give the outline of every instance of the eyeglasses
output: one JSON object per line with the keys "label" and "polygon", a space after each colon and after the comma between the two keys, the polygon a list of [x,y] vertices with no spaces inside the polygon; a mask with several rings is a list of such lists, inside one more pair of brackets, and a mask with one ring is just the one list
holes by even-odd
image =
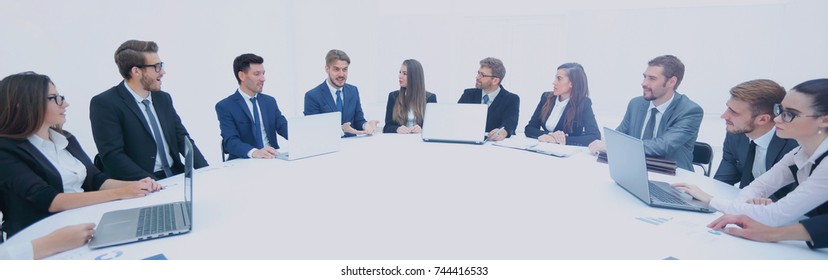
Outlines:
{"label": "eyeglasses", "polygon": [[775,104],[773,113],[777,116],[781,116],[780,117],[782,121],[787,123],[791,122],[797,117],[820,117],[823,115],[802,115],[789,111],[783,109],[781,105],[782,104]]}
{"label": "eyeglasses", "polygon": [[163,62],[161,62],[154,64],[150,65],[144,64],[138,65],[136,65],[134,66],[140,68],[153,67],[156,72],[156,73],[160,73],[160,72],[163,68]]}
{"label": "eyeglasses", "polygon": [[482,77],[486,77],[493,78],[498,76],[492,75],[487,75],[479,71],[477,72],[477,76]]}
{"label": "eyeglasses", "polygon": [[65,96],[61,95],[56,95],[54,96],[48,96],[47,99],[51,101],[54,101],[56,105],[61,106],[62,106],[65,100]]}

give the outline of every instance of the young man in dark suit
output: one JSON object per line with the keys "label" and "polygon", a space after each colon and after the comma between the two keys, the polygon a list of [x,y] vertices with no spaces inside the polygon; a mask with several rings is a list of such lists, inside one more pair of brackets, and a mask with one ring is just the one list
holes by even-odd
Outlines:
{"label": "young man in dark suit", "polygon": [[342,127],[343,135],[347,137],[364,134],[371,135],[376,132],[378,120],[365,121],[357,87],[350,84],[346,84],[350,59],[344,51],[334,49],[327,52],[325,70],[328,75],[327,79],[317,87],[308,91],[305,95],[304,102],[304,115],[311,115],[341,111]]}
{"label": "young man in dark suit", "polygon": [[457,103],[480,104],[484,104],[488,106],[486,124],[487,140],[500,141],[515,134],[516,129],[519,116],[519,96],[508,91],[500,84],[505,76],[505,68],[502,62],[498,58],[487,57],[480,61],[480,67],[477,73],[475,88],[466,89]]}
{"label": "young man in dark suit", "polygon": [[[93,135],[105,173],[114,179],[125,180],[136,180],[147,177],[158,180],[182,173],[185,169],[180,157],[184,151],[184,137],[189,135],[173,105],[170,94],[160,90],[162,77],[166,73],[157,52],[159,47],[152,41],[129,40],[120,45],[115,54],[115,61],[124,81],[92,98],[90,105],[90,117]],[[195,150],[194,165],[197,169],[209,165],[193,142]]]}
{"label": "young man in dark suit", "polygon": [[[624,118],[616,130],[626,134],[643,140],[646,156],[665,158],[676,161],[677,167],[692,171],[693,150],[703,116],[703,109],[685,95],[675,92],[683,78],[685,66],[677,57],[670,55],[663,55],[655,58],[648,62],[648,66],[643,75],[644,79],[641,85],[643,90],[642,96],[634,98],[629,102]],[[601,140],[595,140],[589,146],[590,151],[594,153],[606,151],[605,143]]]}
{"label": "young man in dark suit", "polygon": [[[731,98],[726,103],[727,109],[720,117],[725,120],[727,133],[723,146],[723,154],[722,159],[714,178],[718,180],[732,185],[739,182],[739,187],[743,188],[769,169],[787,153],[799,144],[793,139],[787,139],[779,138],[776,133],[773,111],[773,106],[782,102],[786,92],[781,86],[770,80],[761,79],[748,81],[733,87],[730,91]],[[778,199],[794,187],[790,185],[777,192]]]}
{"label": "young man in dark suit", "polygon": [[254,54],[242,54],[235,59],[233,65],[235,75],[239,85],[238,90],[216,104],[215,108],[219,121],[222,138],[222,144],[230,159],[241,158],[274,158],[278,153],[277,133],[287,139],[288,135],[288,121],[282,114],[274,97],[261,93],[265,79],[265,70],[263,66],[263,58]]}

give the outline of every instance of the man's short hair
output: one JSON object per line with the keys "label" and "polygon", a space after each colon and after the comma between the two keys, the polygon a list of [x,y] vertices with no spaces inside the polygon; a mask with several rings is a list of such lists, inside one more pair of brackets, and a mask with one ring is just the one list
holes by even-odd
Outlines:
{"label": "man's short hair", "polygon": [[480,61],[480,66],[490,68],[492,71],[492,75],[498,78],[502,81],[505,77],[506,71],[502,61],[496,58],[491,57],[487,57]]}
{"label": "man's short hair", "polygon": [[251,64],[263,64],[263,58],[257,55],[250,53],[246,53],[248,54],[243,54],[235,58],[233,64],[234,76],[240,85],[241,81],[237,74],[240,72],[247,72],[249,69]]}
{"label": "man's short hair", "polygon": [[751,107],[751,112],[753,117],[763,114],[768,114],[773,116],[773,106],[782,102],[786,93],[785,89],[774,81],[766,79],[757,79],[741,83],[731,88],[730,93],[732,98],[748,103]]}
{"label": "man's short hair", "polygon": [[146,60],[145,53],[158,53],[158,47],[156,43],[152,41],[128,40],[120,45],[117,49],[114,56],[116,64],[122,77],[127,80],[131,78],[131,71],[132,67],[145,64]]}
{"label": "man's short hair", "polygon": [[648,64],[650,66],[661,66],[663,69],[663,74],[668,80],[672,77],[677,77],[677,81],[674,90],[678,89],[683,77],[685,71],[685,67],[683,63],[675,56],[671,55],[664,55],[655,58],[649,61]]}
{"label": "man's short hair", "polygon": [[333,63],[338,60],[346,61],[349,65],[351,62],[349,57],[344,51],[336,49],[332,49],[327,53],[326,58],[326,66],[330,66]]}

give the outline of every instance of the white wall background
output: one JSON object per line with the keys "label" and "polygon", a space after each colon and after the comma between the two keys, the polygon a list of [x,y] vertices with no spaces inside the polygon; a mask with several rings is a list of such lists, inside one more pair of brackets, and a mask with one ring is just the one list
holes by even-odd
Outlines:
{"label": "white wall background", "polygon": [[331,48],[344,49],[352,58],[349,83],[359,86],[367,118],[383,120],[387,93],[397,88],[397,72],[403,59],[418,58],[425,67],[427,89],[438,94],[439,102],[456,102],[464,88],[472,87],[479,60],[489,55],[504,60],[507,70],[504,86],[522,97],[519,130],[527,123],[542,91],[550,90],[555,67],[566,62],[579,62],[586,68],[599,125],[615,127],[622,117],[628,100],[640,94],[641,75],[649,59],[662,54],[675,54],[686,64],[686,76],[679,89],[706,109],[700,139],[720,148],[724,133],[720,116],[731,87],[748,79],[771,78],[787,88],[805,80],[828,76],[828,22],[824,17],[828,1],[812,0],[738,0],[532,1],[454,0],[386,1],[374,0],[352,1],[174,1],[150,0],[131,2],[97,0],[49,1],[0,0],[0,76],[31,70],[52,76],[60,93],[71,103],[67,128],[77,135],[90,157],[96,153],[88,117],[89,99],[121,81],[112,56],[119,44],[128,39],[155,40],[160,46],[159,54],[167,71],[161,89],[171,93],[180,116],[210,163],[220,162],[220,139],[214,104],[234,91],[237,85],[232,72],[232,60],[239,54],[250,52],[264,56],[268,79],[264,92],[275,96],[287,117],[302,115],[304,93],[324,81],[324,55]]}

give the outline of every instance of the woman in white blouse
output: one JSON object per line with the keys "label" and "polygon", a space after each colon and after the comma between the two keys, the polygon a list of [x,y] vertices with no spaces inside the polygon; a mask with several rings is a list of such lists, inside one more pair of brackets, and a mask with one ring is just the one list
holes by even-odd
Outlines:
{"label": "woman in white blouse", "polygon": [[140,197],[161,189],[160,185],[148,177],[139,181],[122,181],[111,179],[96,169],[74,136],[61,128],[66,120],[66,110],[69,105],[58,92],[48,76],[27,72],[9,76],[0,81],[0,209],[4,217],[3,230],[11,235],[36,222],[56,212],[114,200]]}
{"label": "woman in white blouse", "polygon": [[[738,197],[732,200],[711,196],[696,186],[682,183],[673,185],[678,189],[687,193],[726,214],[737,215],[745,215],[761,223],[771,226],[779,226],[794,223],[803,215],[814,216],[828,212],[828,205],[823,205],[828,199],[828,163],[821,163],[828,153],[828,98],[828,79],[818,79],[805,82],[796,86],[787,93],[781,104],[777,104],[774,109],[777,135],[782,138],[795,139],[800,146],[787,154],[769,170],[739,192]],[[798,186],[784,197],[773,203],[768,197],[782,187],[791,183],[798,183]]]}

